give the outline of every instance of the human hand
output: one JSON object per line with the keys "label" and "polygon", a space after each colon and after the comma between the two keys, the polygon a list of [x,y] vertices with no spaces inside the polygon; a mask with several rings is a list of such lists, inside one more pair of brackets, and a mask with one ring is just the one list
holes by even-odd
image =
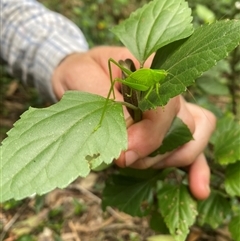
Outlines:
{"label": "human hand", "polygon": [[[128,128],[128,149],[129,153],[122,154],[116,162],[119,166],[124,166],[126,159],[126,155],[130,155],[131,159],[136,161],[131,164],[130,167],[140,169],[145,169],[150,167],[158,169],[169,167],[187,167],[189,174],[189,183],[192,194],[198,199],[206,199],[210,193],[209,183],[210,181],[210,170],[203,152],[215,128],[216,120],[215,116],[211,112],[196,105],[187,102],[181,97],[176,97],[170,101],[164,109],[158,108],[155,112],[153,111],[146,112],[142,121],[133,125]],[[193,135],[194,140],[191,141],[171,152],[153,157],[148,157],[149,154],[157,149],[161,144],[166,133],[168,124],[173,120],[170,112],[174,110],[175,106],[175,116],[179,117],[188,127]],[[135,153],[130,152],[134,149]]]}
{"label": "human hand", "polygon": [[[115,163],[121,167],[128,166],[141,169],[152,167],[159,168],[174,166],[178,167],[185,166],[189,166],[189,182],[191,191],[196,198],[203,199],[209,195],[209,186],[210,171],[203,153],[202,153],[215,127],[215,118],[212,113],[197,106],[186,102],[182,97],[178,96],[169,101],[169,103],[163,108],[157,108],[156,110],[146,111],[143,115],[143,120],[137,123],[133,123],[125,107],[124,112],[128,128],[128,150],[122,153]],[[85,53],[79,53],[73,54],[65,58],[55,70],[52,80],[53,88],[56,95],[59,100],[66,90],[79,90],[96,94],[101,95],[106,97],[110,87],[108,64],[108,59],[113,58],[117,60],[129,58],[135,59],[126,48],[120,47],[97,47]],[[161,155],[151,158],[147,156],[160,146],[165,135],[170,127],[175,116],[178,116],[189,128],[193,134],[194,140],[172,152]],[[120,84],[116,82],[115,89],[116,100],[122,101],[123,98],[120,92]],[[121,70],[113,65],[112,68],[113,77],[121,77]],[[137,62],[135,61],[137,67]]]}

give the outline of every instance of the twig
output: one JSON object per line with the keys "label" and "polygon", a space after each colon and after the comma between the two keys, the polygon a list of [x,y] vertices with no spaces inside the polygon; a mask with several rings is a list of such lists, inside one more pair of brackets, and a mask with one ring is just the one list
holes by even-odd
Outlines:
{"label": "twig", "polygon": [[3,241],[5,236],[10,229],[13,225],[18,219],[21,215],[28,205],[29,202],[25,203],[20,207],[20,208],[16,214],[15,212],[15,214],[9,222],[3,227],[3,231],[0,235],[0,241]]}
{"label": "twig", "polygon": [[[88,233],[91,232],[96,232],[103,229],[103,228],[107,226],[115,220],[114,217],[111,217],[108,219],[100,225],[94,227],[90,227],[86,225],[82,225],[76,224],[76,225],[71,221],[69,222],[69,226],[72,230],[72,227],[74,227],[73,229],[76,233],[77,231],[80,232]],[[78,239],[77,241],[79,241]]]}
{"label": "twig", "polygon": [[74,221],[69,221],[69,223],[68,224],[70,228],[74,235],[74,237],[76,240],[77,241],[81,241],[81,239],[78,234],[77,229],[74,223],[72,222]]}
{"label": "twig", "polygon": [[118,230],[128,229],[129,230],[133,230],[133,229],[139,232],[141,231],[141,228],[138,224],[138,226],[134,224],[128,223],[115,223],[113,224],[108,226],[102,229],[105,231]]}

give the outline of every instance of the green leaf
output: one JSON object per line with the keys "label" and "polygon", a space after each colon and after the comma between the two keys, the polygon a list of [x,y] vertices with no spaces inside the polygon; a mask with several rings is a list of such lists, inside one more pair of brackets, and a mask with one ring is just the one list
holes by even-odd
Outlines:
{"label": "green leaf", "polygon": [[215,161],[222,165],[226,165],[229,164],[234,163],[240,159],[240,125],[239,121],[235,121],[233,116],[225,116],[218,121],[215,133],[213,135],[211,141],[214,145],[214,153]]}
{"label": "green leaf", "polygon": [[203,201],[199,201],[198,206],[198,213],[199,211],[198,221],[201,226],[205,224],[209,224],[213,229],[215,229],[221,224],[225,221],[226,217],[230,214],[231,210],[231,207],[229,202],[226,198],[214,191],[212,191],[210,197],[207,199]]}
{"label": "green leaf", "polygon": [[171,234],[176,241],[184,241],[189,233],[189,228],[195,221],[197,213],[196,201],[192,197],[189,192],[188,188],[184,184],[172,186],[174,185],[165,184],[163,188],[159,190],[158,197],[158,203],[161,213],[164,218],[165,222],[169,229]]}
{"label": "green leaf", "polygon": [[[133,216],[137,216],[141,217],[147,215],[149,211],[149,208],[152,202],[153,194],[153,188],[159,176],[159,172],[155,172],[155,175],[153,175],[149,178],[145,179],[145,175],[142,175],[142,178],[138,178],[124,175],[113,175],[109,178],[103,191],[102,204],[103,209],[106,209],[107,206],[117,207],[119,210],[129,214]],[[142,172],[139,169],[138,172]]]}
{"label": "green leaf", "polygon": [[73,91],[69,91],[64,96],[61,101],[47,108],[39,109],[31,108],[21,116],[21,119],[15,123],[14,128],[8,133],[8,137],[4,140],[0,150],[2,159],[0,169],[1,182],[0,184],[1,202],[11,198],[20,199],[36,193],[43,194],[57,187],[61,188],[65,187],[79,176],[85,177],[91,171],[89,170],[96,167],[103,163],[111,163],[113,159],[118,157],[121,151],[127,149],[127,136],[124,118],[122,111],[122,106],[109,100],[107,104],[107,111],[101,127],[94,131],[100,119],[106,99],[102,97],[88,93]]}
{"label": "green leaf", "polygon": [[142,180],[150,179],[154,176],[158,174],[161,174],[161,177],[165,178],[172,170],[171,168],[166,169],[162,170],[148,169],[138,170],[140,169],[126,168],[121,168],[118,170],[120,175],[131,177]]}
{"label": "green leaf", "polygon": [[164,64],[167,59],[171,57],[174,53],[175,52],[180,48],[180,46],[184,44],[190,37],[183,39],[170,43],[167,45],[159,49],[156,53],[154,57],[150,68],[153,69],[160,69],[160,67]]}
{"label": "green leaf", "polygon": [[234,241],[240,241],[240,215],[237,215],[239,216],[235,216],[234,219],[233,217],[230,223],[229,224],[229,230],[231,234]]}
{"label": "green leaf", "polygon": [[159,154],[163,154],[167,152],[169,152],[179,147],[192,140],[193,140],[193,137],[188,127],[181,119],[176,117],[173,122],[163,141],[162,145],[155,151],[149,156],[155,156]]}
{"label": "green leaf", "polygon": [[[148,100],[143,99],[139,104],[139,108],[143,111],[154,108],[152,106],[163,106],[172,98],[186,91],[186,88],[194,83],[194,80],[215,65],[220,60],[226,57],[230,51],[231,51],[240,43],[240,21],[236,20],[231,20],[227,21],[220,21],[209,25],[205,25],[196,29],[192,35],[188,39],[179,41],[166,46],[158,50],[154,58],[151,68],[156,69],[163,69],[168,71],[169,73],[165,80],[161,84],[158,95],[154,90],[150,95]],[[163,63],[161,58],[165,56],[165,52],[170,51],[168,50],[173,46],[175,51],[173,51]]]}
{"label": "green leaf", "polygon": [[164,234],[169,234],[169,231],[166,225],[162,216],[159,212],[154,212],[152,213],[151,214],[149,224],[151,229],[159,233]]}
{"label": "green leaf", "polygon": [[148,57],[158,49],[170,43],[180,39],[185,38],[192,34],[193,30],[191,22],[192,21],[191,10],[188,5],[184,0],[154,0],[144,6],[133,13],[132,13],[130,17],[111,30],[132,53],[137,58],[142,65]]}
{"label": "green leaf", "polygon": [[228,194],[232,196],[236,196],[240,197],[240,161],[237,162],[233,164],[228,165],[226,169],[225,187],[226,190]]}

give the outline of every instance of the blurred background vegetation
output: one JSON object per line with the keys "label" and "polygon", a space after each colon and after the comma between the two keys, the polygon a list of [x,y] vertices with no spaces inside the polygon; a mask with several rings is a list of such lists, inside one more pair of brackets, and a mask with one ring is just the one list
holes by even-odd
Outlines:
{"label": "blurred background vegetation", "polygon": [[[40,0],[46,7],[62,14],[73,21],[78,26],[79,26],[85,35],[90,47],[98,45],[119,45],[121,44],[109,30],[113,26],[117,24],[129,16],[130,13],[149,1],[145,0],[60,0]],[[212,69],[198,79],[195,86],[190,88],[191,96],[187,94],[186,98],[211,110],[219,117],[227,113],[235,115],[236,119],[240,120],[240,49],[238,46],[226,59],[221,61]],[[0,93],[1,97],[0,102],[0,139],[3,139],[6,135],[7,130],[11,128],[13,124],[19,117],[29,106],[42,107],[50,104],[41,99],[34,89],[21,85],[20,81],[8,75],[5,66],[1,64]],[[194,23],[195,27],[205,23],[223,19],[240,19],[240,1],[232,0],[188,0],[190,6],[193,10]],[[54,240],[61,240],[60,235],[63,223],[63,214],[61,209],[53,209],[48,214],[48,220],[40,225],[40,230],[47,226],[54,230],[56,234]],[[7,202],[0,206],[4,212],[0,214],[3,221],[0,221],[0,231],[4,224],[4,218],[9,217],[13,217],[22,207],[26,209],[30,202],[24,200],[20,202],[13,201]],[[28,232],[23,232],[24,235],[15,236],[16,240],[36,240],[36,226]],[[71,203],[74,210],[73,214],[78,215],[86,210],[85,205],[75,199]],[[31,211],[36,214],[43,206],[43,198],[36,198],[34,202],[34,208],[32,207]],[[129,233],[128,238],[116,239],[117,240],[142,240],[141,238],[137,239],[134,235],[130,237]],[[8,237],[7,232],[11,233],[10,227],[4,235]],[[96,239],[85,239],[88,240],[98,240]]]}
{"label": "blurred background vegetation", "polygon": [[[98,1],[90,0],[83,1],[79,0],[40,0],[44,5],[49,8],[64,15],[70,19],[81,28],[86,37],[90,47],[97,45],[108,45],[119,44],[118,40],[114,36],[109,30],[112,27],[128,17],[130,13],[150,1],[148,0],[96,0]],[[206,0],[188,0],[190,6],[193,10],[194,22],[195,25],[222,19],[227,19],[240,18],[240,11],[238,2],[234,0],[214,0],[210,1]]]}

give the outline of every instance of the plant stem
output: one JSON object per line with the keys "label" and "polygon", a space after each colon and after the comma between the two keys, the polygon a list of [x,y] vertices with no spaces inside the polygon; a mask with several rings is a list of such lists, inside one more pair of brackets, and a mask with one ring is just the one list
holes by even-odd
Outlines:
{"label": "plant stem", "polygon": [[[140,92],[132,89],[130,87],[123,84],[122,85],[122,92],[124,100],[124,102],[128,103],[136,107],[136,109],[134,108],[129,108],[126,104],[127,108],[127,109],[132,118],[133,118],[134,122],[138,122],[142,120],[142,111],[138,108],[138,104],[140,95]],[[131,71],[135,71],[136,69],[136,68],[132,60],[131,59],[127,59],[124,61],[120,61],[123,66],[130,69]],[[123,71],[122,74],[124,79],[126,77]]]}
{"label": "plant stem", "polygon": [[229,85],[229,89],[231,93],[232,101],[232,110],[233,114],[238,118],[236,119],[240,119],[240,111],[237,107],[239,106],[240,102],[240,71],[236,69],[236,67],[239,62],[239,57],[240,49],[238,46],[233,52],[231,56],[232,57],[230,61],[231,73],[229,77],[229,78],[231,82]]}

